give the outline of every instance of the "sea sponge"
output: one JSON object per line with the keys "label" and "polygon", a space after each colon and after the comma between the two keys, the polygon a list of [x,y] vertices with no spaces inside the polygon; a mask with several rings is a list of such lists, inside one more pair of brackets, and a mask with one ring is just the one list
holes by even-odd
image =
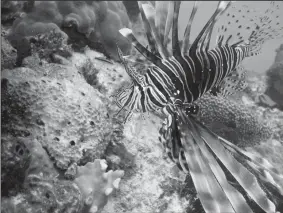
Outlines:
{"label": "sea sponge", "polygon": [[226,98],[220,97],[222,96],[217,97],[210,95],[205,95],[195,102],[200,106],[200,112],[198,116],[199,120],[204,123],[213,131],[223,137],[241,146],[250,146],[256,143],[269,139],[272,135],[272,130],[268,124],[255,113],[248,109],[245,105]]}
{"label": "sea sponge", "polygon": [[113,171],[111,170],[106,173],[107,166],[106,161],[97,159],[92,163],[88,163],[84,166],[79,166],[77,170],[77,176],[74,181],[79,187],[84,201],[84,207],[82,212],[88,213],[89,212],[100,212],[106,204],[108,197],[113,191],[113,190],[118,188],[120,181],[124,174],[124,171],[120,170]]}
{"label": "sea sponge", "polygon": [[28,135],[33,135],[43,146],[54,161],[57,168],[65,170],[73,163],[82,160],[86,153],[91,153],[87,159],[92,160],[99,157],[104,153],[109,141],[116,140],[111,136],[115,135],[113,128],[114,124],[108,113],[110,102],[99,92],[87,83],[75,67],[52,64],[45,64],[32,69],[24,68],[2,71],[2,131],[6,131],[16,136],[26,137]]}

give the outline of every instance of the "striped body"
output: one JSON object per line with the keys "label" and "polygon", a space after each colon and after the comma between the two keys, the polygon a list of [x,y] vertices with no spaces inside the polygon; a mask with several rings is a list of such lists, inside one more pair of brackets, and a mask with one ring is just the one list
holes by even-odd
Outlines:
{"label": "striped body", "polygon": [[[152,112],[163,108],[169,105],[186,105],[191,104],[205,93],[218,86],[222,82],[224,78],[234,70],[247,55],[249,49],[244,46],[233,46],[223,45],[210,50],[206,54],[208,58],[200,58],[204,53],[195,51],[188,56],[187,55],[179,57],[172,56],[167,59],[162,59],[158,67],[154,65],[148,68],[145,75],[140,75],[139,78],[141,83],[137,84],[133,83],[120,93],[116,101],[119,106],[126,106],[125,108],[131,111],[142,112]],[[199,72],[203,75],[198,75]]]}

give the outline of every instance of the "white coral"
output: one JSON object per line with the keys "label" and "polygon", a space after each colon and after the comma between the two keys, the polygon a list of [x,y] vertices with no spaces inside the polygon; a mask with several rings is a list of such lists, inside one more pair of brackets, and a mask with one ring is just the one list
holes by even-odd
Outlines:
{"label": "white coral", "polygon": [[96,159],[93,163],[88,163],[84,166],[78,167],[77,173],[77,177],[75,178],[75,182],[79,187],[84,199],[85,204],[83,212],[100,212],[106,204],[108,197],[114,190],[118,188],[119,183],[124,174],[124,171],[120,170],[113,171],[113,170],[106,172],[107,165],[105,160]]}

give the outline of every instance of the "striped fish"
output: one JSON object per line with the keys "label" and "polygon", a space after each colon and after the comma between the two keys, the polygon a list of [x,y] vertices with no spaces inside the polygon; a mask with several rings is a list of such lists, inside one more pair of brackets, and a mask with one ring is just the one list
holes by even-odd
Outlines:
{"label": "striped fish", "polygon": [[[221,90],[222,85],[225,95],[242,86],[235,82],[235,77],[242,75],[240,65],[243,60],[258,53],[263,43],[269,39],[278,37],[283,29],[276,25],[273,29],[265,27],[270,20],[268,11],[250,25],[255,27],[251,30],[246,42],[240,37],[232,42],[233,35],[225,35],[225,29],[230,23],[222,25],[218,30],[219,34],[214,48],[210,48],[212,32],[220,18],[227,14],[232,3],[225,1],[219,2],[215,11],[200,32],[194,41],[190,40],[191,27],[198,9],[198,2],[194,4],[184,35],[182,46],[178,38],[178,20],[181,1],[156,2],[154,7],[151,3],[139,3],[142,19],[148,40],[148,49],[138,42],[131,29],[124,28],[119,31],[151,64],[144,73],[139,73],[117,46],[121,61],[132,80],[130,84],[122,88],[113,95],[115,101],[120,108],[127,111],[126,122],[133,112],[142,113],[160,111],[167,117],[160,130],[159,137],[172,161],[184,172],[190,174],[202,205],[206,212],[231,212],[244,213],[253,212],[246,199],[251,199],[262,210],[266,212],[276,212],[276,206],[279,200],[283,200],[282,188],[276,182],[283,177],[269,163],[259,157],[248,153],[215,134],[193,117],[198,111],[198,107],[193,103],[205,93]],[[268,184],[277,195],[278,200],[271,198],[269,191],[262,183]],[[279,4],[272,2],[269,9],[273,12],[279,10]],[[170,30],[172,34],[172,51],[167,48]],[[237,189],[226,176],[232,176],[234,181],[242,190]],[[268,30],[269,36],[265,38],[266,33],[263,29]]]}

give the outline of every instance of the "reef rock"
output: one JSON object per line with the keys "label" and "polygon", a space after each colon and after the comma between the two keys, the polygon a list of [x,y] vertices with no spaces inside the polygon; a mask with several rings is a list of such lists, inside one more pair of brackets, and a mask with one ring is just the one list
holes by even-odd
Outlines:
{"label": "reef rock", "polygon": [[[112,111],[109,99],[97,90],[94,85],[91,86],[75,66],[70,65],[61,65],[49,63],[41,63],[34,55],[25,59],[24,67],[2,71],[1,109],[2,117],[1,154],[1,165],[2,169],[1,180],[2,190],[2,212],[80,212],[85,208],[87,213],[92,203],[96,205],[98,212],[102,209],[111,193],[118,185],[116,179],[120,180],[123,175],[123,171],[105,171],[107,166],[98,167],[100,160],[94,160],[103,156],[109,143],[120,140],[123,128],[117,121],[109,116]],[[93,188],[92,197],[86,194],[86,188]],[[108,191],[111,185],[112,191]],[[88,207],[85,207],[86,202]]]}
{"label": "reef rock", "polygon": [[[25,10],[25,15],[14,21],[9,38],[15,48],[18,44],[22,43],[26,37],[35,36],[39,34],[43,34],[52,31],[50,30],[62,31],[68,34],[70,42],[79,49],[87,45],[101,51],[111,58],[118,59],[116,48],[116,41],[125,53],[131,50],[131,44],[121,35],[119,34],[118,30],[126,26],[129,26],[129,19],[126,13],[126,10],[122,2],[102,1],[85,2],[83,1],[65,1],[43,2],[37,1],[29,7],[33,7],[33,10]],[[19,46],[18,51],[22,50]]]}
{"label": "reef rock", "polygon": [[283,45],[281,45],[277,50],[276,58],[274,63],[267,72],[267,77],[268,77],[267,81],[268,87],[265,93],[267,95],[275,102],[277,103],[279,109],[283,109],[283,56],[282,58],[283,52]]}
{"label": "reef rock", "polygon": [[[22,212],[26,213],[45,212],[64,213],[62,212],[74,213],[85,212],[83,213],[96,212],[100,212],[107,202],[108,198],[113,191],[119,187],[119,183],[124,173],[123,171],[111,171],[105,172],[107,165],[105,161],[97,159],[92,163],[88,163],[84,166],[77,167],[76,176],[74,181],[69,181],[57,179],[54,175],[53,178],[45,174],[42,171],[38,173],[31,173],[27,175],[25,182],[25,191],[9,198],[2,199],[1,212],[10,213],[17,213]],[[35,170],[29,170],[29,172],[34,171]]]}
{"label": "reef rock", "polygon": [[4,70],[2,73],[2,112],[4,119],[2,117],[2,133],[6,131],[17,136],[33,135],[44,147],[59,169],[66,170],[71,163],[79,161],[88,150],[92,150],[92,159],[99,158],[104,151],[111,137],[113,124],[108,114],[108,105],[107,100],[96,90],[87,83],[74,67],[51,64],[47,64],[42,67],[37,67],[36,70],[25,68],[19,68],[12,70]]}
{"label": "reef rock", "polygon": [[[170,162],[165,153],[161,144],[158,140],[158,131],[162,120],[158,117],[154,115],[144,121],[143,121],[135,115],[131,121],[125,125],[124,135],[125,137],[121,142],[130,154],[131,156],[135,156],[133,164],[131,167],[125,167],[125,175],[120,184],[120,191],[119,196],[112,196],[102,212],[103,213],[115,212],[120,213],[124,212],[128,213],[135,212],[184,212],[189,205],[191,200],[182,195],[182,190],[185,186],[185,175],[181,173],[177,170],[172,162]],[[119,164],[123,164],[123,153],[116,152],[117,159],[121,159]]]}
{"label": "reef rock", "polygon": [[2,24],[1,29],[2,27],[1,36],[1,70],[6,69],[12,69],[16,63],[17,53],[16,49],[14,49],[6,38],[6,36],[8,32],[3,28],[5,28]]}

